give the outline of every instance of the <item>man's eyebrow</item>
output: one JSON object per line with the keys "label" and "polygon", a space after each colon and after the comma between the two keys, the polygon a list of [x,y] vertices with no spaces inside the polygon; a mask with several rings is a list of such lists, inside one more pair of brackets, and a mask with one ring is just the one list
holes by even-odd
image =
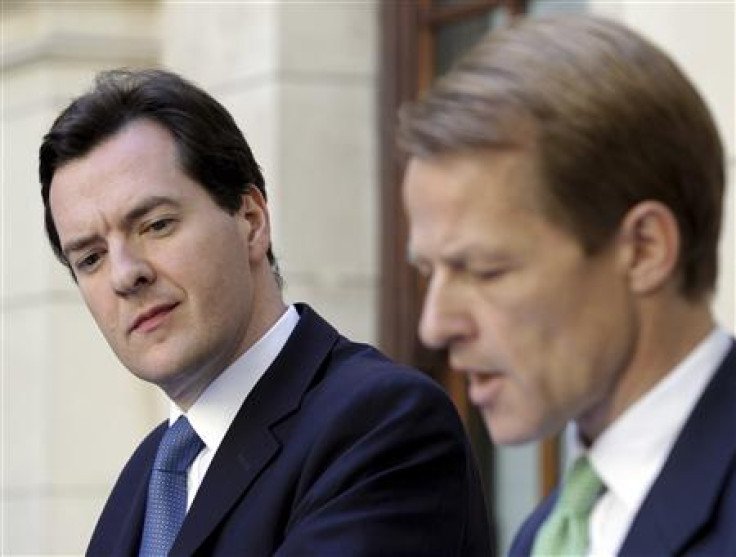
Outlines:
{"label": "man's eyebrow", "polygon": [[[138,220],[150,212],[159,207],[166,205],[174,207],[180,207],[179,202],[171,198],[163,196],[152,196],[145,199],[123,216],[121,223],[123,229],[129,229]],[[71,241],[65,244],[62,251],[65,257],[69,260],[69,254],[73,252],[82,250],[88,246],[100,240],[101,236],[98,234],[91,234]]]}
{"label": "man's eyebrow", "polygon": [[[481,246],[474,244],[454,246],[438,255],[438,260],[446,264],[453,266],[463,266],[471,262],[492,264],[509,260],[509,256],[506,252],[499,248],[491,248],[487,246]],[[426,263],[425,258],[413,251],[411,246],[407,245],[406,252],[406,260],[409,265],[417,266]]]}
{"label": "man's eyebrow", "polygon": [[134,223],[148,213],[161,206],[168,205],[175,208],[180,206],[179,202],[169,197],[161,196],[152,196],[144,199],[142,202],[125,214],[121,222],[122,227],[126,229],[130,228]]}
{"label": "man's eyebrow", "polygon": [[70,254],[76,251],[80,251],[93,244],[101,239],[100,235],[96,234],[93,234],[81,237],[67,243],[62,246],[62,252],[65,258],[68,260],[70,259]]}

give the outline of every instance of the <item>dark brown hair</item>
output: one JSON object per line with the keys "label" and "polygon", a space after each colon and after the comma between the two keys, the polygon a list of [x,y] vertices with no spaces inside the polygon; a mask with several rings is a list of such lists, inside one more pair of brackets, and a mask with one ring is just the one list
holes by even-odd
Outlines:
{"label": "dark brown hair", "polygon": [[[39,170],[45,214],[46,231],[55,255],[71,270],[62,250],[49,202],[51,184],[56,170],[70,161],[84,156],[134,120],[148,119],[166,128],[173,135],[182,169],[189,177],[201,185],[222,209],[232,215],[241,207],[243,193],[255,186],[266,197],[264,178],[247,142],[231,115],[222,105],[204,91],[177,75],[163,70],[143,70],[133,71],[120,69],[103,72],[97,75],[93,89],[73,101],[57,118],[43,140],[39,153]],[[281,281],[275,256],[269,246],[268,258],[277,281]]]}
{"label": "dark brown hair", "polygon": [[490,149],[529,149],[536,154],[545,190],[541,194],[545,214],[576,236],[589,255],[599,251],[612,239],[628,209],[642,200],[656,200],[666,205],[677,218],[681,240],[677,271],[684,296],[697,300],[714,289],[717,272],[717,251],[725,183],[723,148],[711,115],[697,91],[668,56],[640,36],[614,22],[585,15],[560,18],[526,19],[506,29],[492,32],[435,85],[426,97],[401,109],[399,142],[412,156],[425,157]]}

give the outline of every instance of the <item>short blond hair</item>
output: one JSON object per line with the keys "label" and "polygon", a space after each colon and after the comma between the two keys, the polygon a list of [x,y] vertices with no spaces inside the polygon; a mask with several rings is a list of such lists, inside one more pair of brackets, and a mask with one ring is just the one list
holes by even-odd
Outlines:
{"label": "short blond hair", "polygon": [[666,204],[677,218],[682,243],[677,268],[683,295],[696,300],[714,290],[717,271],[717,254],[725,180],[723,147],[710,112],[696,89],[666,54],[634,32],[615,22],[591,16],[524,19],[510,27],[490,33],[419,101],[401,108],[399,142],[413,156],[424,158],[473,150],[530,148],[537,155],[545,191],[539,192],[546,215],[573,233],[590,255],[600,251],[615,234],[624,215],[634,204],[650,198]]}

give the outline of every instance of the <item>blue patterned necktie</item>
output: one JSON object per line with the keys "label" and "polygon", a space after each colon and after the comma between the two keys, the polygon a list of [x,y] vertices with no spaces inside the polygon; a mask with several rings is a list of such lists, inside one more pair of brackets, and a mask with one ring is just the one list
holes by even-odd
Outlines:
{"label": "blue patterned necktie", "polygon": [[204,445],[185,416],[181,416],[164,434],[158,449],[149,483],[144,526],[139,556],[144,557],[158,557],[168,555],[185,517],[187,502],[187,470]]}

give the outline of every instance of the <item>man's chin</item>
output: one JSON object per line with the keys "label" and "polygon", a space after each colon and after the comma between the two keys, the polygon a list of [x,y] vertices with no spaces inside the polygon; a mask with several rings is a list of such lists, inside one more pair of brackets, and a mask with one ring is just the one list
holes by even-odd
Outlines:
{"label": "man's chin", "polygon": [[176,377],[179,375],[172,366],[143,366],[139,365],[135,367],[131,366],[126,366],[134,376],[143,381],[157,386],[163,390],[168,394],[171,391],[175,390],[175,385],[181,381]]}
{"label": "man's chin", "polygon": [[500,420],[496,417],[489,416],[483,412],[483,420],[492,442],[497,445],[508,446],[516,446],[535,441],[541,438],[541,435],[536,428],[531,428],[519,423],[512,423],[508,420]]}

